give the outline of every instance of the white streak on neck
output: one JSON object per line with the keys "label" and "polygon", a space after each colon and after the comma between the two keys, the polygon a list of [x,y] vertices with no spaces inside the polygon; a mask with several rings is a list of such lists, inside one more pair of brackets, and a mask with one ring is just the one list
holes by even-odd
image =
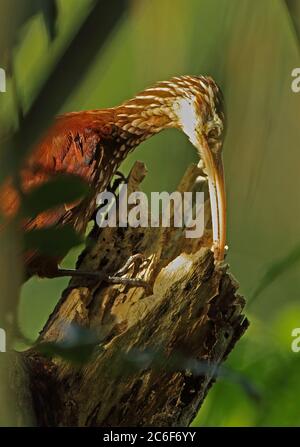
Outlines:
{"label": "white streak on neck", "polygon": [[175,102],[173,106],[174,112],[178,118],[178,122],[183,131],[188,137],[192,144],[196,147],[198,146],[196,135],[197,134],[196,129],[202,124],[201,119],[199,115],[196,110],[196,104],[194,98],[180,98]]}

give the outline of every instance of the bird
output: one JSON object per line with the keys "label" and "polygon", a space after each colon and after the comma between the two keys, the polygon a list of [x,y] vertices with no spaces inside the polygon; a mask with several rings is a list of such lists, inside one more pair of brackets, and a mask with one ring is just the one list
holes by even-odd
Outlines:
{"label": "bird", "polygon": [[[58,174],[69,174],[78,176],[89,185],[88,194],[78,202],[65,204],[53,209],[42,212],[31,218],[22,219],[22,228],[24,232],[51,227],[62,227],[69,224],[78,234],[83,235],[97,207],[96,200],[98,194],[106,189],[126,156],[148,138],[168,128],[177,128],[185,134],[196,149],[208,180],[212,219],[213,242],[212,247],[216,264],[223,261],[226,241],[226,201],[225,184],[222,154],[225,126],[224,100],[221,90],[212,77],[183,75],[156,83],[120,105],[111,108],[72,112],[58,116],[29,154],[19,172],[19,191],[11,178],[0,188],[0,209],[6,220],[16,215],[22,204],[22,195],[30,192]],[[66,275],[77,276],[79,271],[60,269],[59,264],[63,258],[51,257],[32,249],[23,254],[26,280],[35,275],[49,278]]]}

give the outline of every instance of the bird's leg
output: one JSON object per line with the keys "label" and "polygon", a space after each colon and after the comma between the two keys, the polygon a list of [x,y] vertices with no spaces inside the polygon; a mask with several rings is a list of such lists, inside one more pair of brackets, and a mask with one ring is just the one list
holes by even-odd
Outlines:
{"label": "bird's leg", "polygon": [[142,254],[135,254],[128,259],[122,268],[117,271],[114,275],[108,275],[104,272],[90,271],[80,270],[66,269],[62,269],[58,268],[56,272],[51,275],[51,277],[62,277],[66,276],[77,277],[87,277],[96,279],[102,282],[102,281],[108,284],[118,284],[131,287],[142,287],[149,290],[149,284],[144,280],[140,278],[122,278],[122,276],[128,272],[130,268],[134,267],[133,275],[134,273],[135,275],[142,264],[149,261],[145,259]]}
{"label": "bird's leg", "polygon": [[119,177],[119,180],[122,180],[123,182],[127,182],[128,178],[120,171],[116,171],[115,174],[115,176]]}
{"label": "bird's leg", "polygon": [[120,184],[125,183],[127,183],[128,180],[126,176],[120,171],[116,171],[115,176],[117,177],[109,188],[110,192],[111,192],[115,193]]}

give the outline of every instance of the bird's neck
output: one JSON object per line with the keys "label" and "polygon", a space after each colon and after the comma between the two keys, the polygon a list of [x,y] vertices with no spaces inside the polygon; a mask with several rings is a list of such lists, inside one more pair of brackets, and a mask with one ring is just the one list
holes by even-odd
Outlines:
{"label": "bird's neck", "polygon": [[115,124],[124,136],[126,135],[130,138],[134,138],[140,141],[144,140],[166,128],[177,127],[177,120],[174,111],[174,99],[169,97],[165,98],[152,95],[146,91],[115,108]]}
{"label": "bird's neck", "polygon": [[175,128],[182,129],[192,142],[197,119],[195,108],[194,98],[172,95],[162,87],[151,88],[146,90],[132,99],[115,108],[115,116],[114,123],[118,130],[119,134],[123,137],[133,141],[136,145],[164,129],[169,128]]}

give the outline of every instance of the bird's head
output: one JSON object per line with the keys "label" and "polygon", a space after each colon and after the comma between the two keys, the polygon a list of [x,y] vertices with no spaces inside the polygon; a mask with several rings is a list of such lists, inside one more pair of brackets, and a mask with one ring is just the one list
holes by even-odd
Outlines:
{"label": "bird's head", "polygon": [[118,110],[119,126],[136,137],[138,142],[166,128],[174,127],[182,130],[187,136],[196,149],[204,165],[204,169],[208,178],[211,207],[214,245],[214,252],[216,261],[222,261],[224,257],[224,252],[226,240],[226,199],[222,157],[222,148],[224,135],[225,119],[223,108],[223,96],[218,86],[211,77],[199,76],[182,76],[173,78],[168,81],[160,82],[142,92],[132,99],[123,104]]}
{"label": "bird's head", "polygon": [[179,85],[179,92],[183,89],[183,85],[186,85],[186,89],[183,95],[178,97],[174,104],[174,109],[178,119],[178,127],[182,129],[197,150],[201,159],[204,164],[204,169],[207,175],[209,188],[212,218],[213,236],[213,247],[216,261],[222,261],[224,257],[224,253],[226,241],[226,199],[225,184],[222,157],[222,149],[224,137],[225,123],[225,117],[223,105],[223,96],[221,91],[213,79],[209,77],[191,77],[187,76],[182,78],[176,78]]}

